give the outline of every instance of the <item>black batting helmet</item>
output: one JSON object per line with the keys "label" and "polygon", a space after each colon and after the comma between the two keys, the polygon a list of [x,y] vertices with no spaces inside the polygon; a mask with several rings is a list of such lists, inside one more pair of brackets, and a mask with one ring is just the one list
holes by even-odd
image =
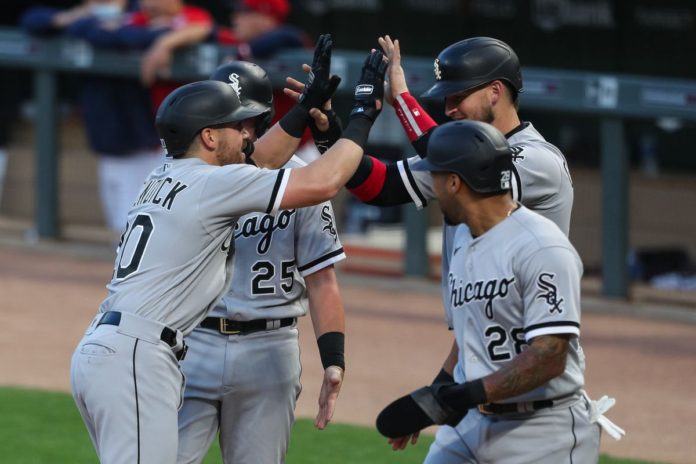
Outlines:
{"label": "black batting helmet", "polygon": [[506,82],[517,92],[521,92],[523,85],[518,57],[511,47],[497,39],[486,37],[474,37],[457,42],[447,47],[439,54],[434,63],[434,70],[436,83],[421,96],[426,98],[437,97],[444,97],[469,90],[495,80],[502,80]]}
{"label": "black batting helmet", "polygon": [[243,106],[234,90],[228,85],[217,81],[207,80],[184,85],[171,92],[160,105],[156,117],[156,126],[167,155],[175,157],[185,154],[196,135],[204,128],[222,124],[236,122],[255,117],[263,112],[259,109],[250,109]]}
{"label": "black batting helmet", "polygon": [[500,193],[511,189],[512,161],[512,151],[504,135],[492,125],[483,122],[467,120],[460,120],[446,123],[435,128],[428,141],[426,158],[414,163],[410,168],[415,171],[450,172],[458,174],[472,190],[481,193]]}
{"label": "black batting helmet", "polygon": [[250,109],[261,110],[256,123],[256,136],[259,137],[265,133],[270,126],[273,116],[273,90],[271,82],[266,72],[257,64],[244,61],[235,61],[219,66],[208,79],[224,82],[230,85],[238,95],[243,106]]}

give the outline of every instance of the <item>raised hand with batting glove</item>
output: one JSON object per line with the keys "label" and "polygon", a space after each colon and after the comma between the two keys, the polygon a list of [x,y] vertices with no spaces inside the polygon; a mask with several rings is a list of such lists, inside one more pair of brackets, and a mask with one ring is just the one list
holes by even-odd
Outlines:
{"label": "raised hand with batting glove", "polygon": [[[330,66],[333,42],[330,34],[325,34],[320,36],[315,48],[311,66],[304,64],[303,68],[308,74],[307,82],[303,84],[291,78],[286,79],[292,87],[303,89],[297,94],[298,104],[289,111],[279,122],[282,128],[289,134],[300,139],[308,123],[312,120],[311,112],[320,111],[333,95],[341,81],[340,77],[336,75],[330,75]],[[286,88],[285,93],[290,96],[297,93]]]}
{"label": "raised hand with batting glove", "polygon": [[343,134],[342,138],[350,139],[362,147],[366,145],[370,128],[380,113],[383,106],[384,88],[384,80],[388,62],[381,51],[372,50],[364,62],[360,77],[354,91],[354,104],[349,117],[349,123]]}
{"label": "raised hand with batting glove", "polygon": [[354,105],[349,118],[361,117],[365,117],[374,122],[381,111],[384,94],[384,78],[388,63],[382,52],[375,50],[366,58],[363,66],[361,76],[355,89],[354,98]]}
{"label": "raised hand with batting glove", "polygon": [[302,92],[299,97],[299,105],[308,111],[313,108],[322,108],[325,102],[332,97],[341,81],[340,77],[336,75],[330,75],[330,67],[333,42],[330,34],[325,34],[320,36],[315,49],[312,63],[307,82]]}

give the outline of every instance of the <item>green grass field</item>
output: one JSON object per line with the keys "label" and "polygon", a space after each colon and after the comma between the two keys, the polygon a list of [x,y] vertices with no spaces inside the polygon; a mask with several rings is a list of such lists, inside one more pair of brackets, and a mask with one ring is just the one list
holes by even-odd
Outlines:
{"label": "green grass field", "polygon": [[[96,463],[97,459],[86,431],[69,394],[2,387],[0,391],[0,449],[2,453],[2,463],[25,464]],[[333,423],[325,431],[317,431],[310,420],[297,421],[294,428],[287,460],[287,464],[361,464],[368,463],[385,464],[390,463],[409,464],[422,462],[432,438],[427,436],[422,437],[417,446],[395,453],[387,446],[386,442],[374,429]],[[638,461],[616,459],[603,456],[599,463],[606,464],[648,464]],[[222,464],[216,444],[210,451],[204,463],[209,464]]]}

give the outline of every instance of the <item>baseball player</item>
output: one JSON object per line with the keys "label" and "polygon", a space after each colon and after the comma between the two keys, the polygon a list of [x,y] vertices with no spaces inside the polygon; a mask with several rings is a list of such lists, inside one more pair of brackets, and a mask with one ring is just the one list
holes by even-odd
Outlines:
{"label": "baseball player", "polygon": [[[432,173],[434,191],[443,214],[454,224],[464,223],[467,227],[456,230],[447,278],[449,293],[445,306],[459,347],[458,365],[467,381],[458,382],[442,380],[398,399],[384,409],[377,418],[377,427],[386,437],[397,438],[410,435],[429,425],[451,423],[454,427],[442,428],[425,459],[427,464],[472,463],[525,463],[598,462],[601,418],[604,425],[608,423],[597,403],[590,401],[583,392],[585,360],[579,341],[581,260],[563,232],[550,220],[532,212],[512,198],[513,151],[503,135],[491,125],[475,121],[454,121],[433,130],[427,148],[427,157],[411,166],[412,171]],[[611,424],[616,435],[624,432]]]}
{"label": "baseball player", "polygon": [[[253,211],[270,213],[322,203],[334,196],[354,171],[362,155],[369,131],[380,110],[386,64],[381,52],[373,51],[367,57],[358,83],[353,110],[343,136],[322,157],[308,166],[277,170],[260,169],[244,163],[243,148],[252,145],[242,121],[260,115],[263,111],[244,108],[232,87],[219,81],[201,81],[180,87],[166,98],[157,112],[156,125],[171,160],[151,173],[128,215],[128,224],[117,252],[113,277],[107,288],[107,296],[74,353],[71,366],[71,384],[74,398],[102,463],[125,463],[170,464],[176,461],[178,445],[177,411],[182,399],[184,379],[177,362],[186,353],[183,337],[191,333],[229,288],[234,252],[234,227],[238,218]],[[305,105],[302,117],[306,118],[308,108],[317,108],[330,98],[337,82],[320,69],[314,69],[313,81],[308,84],[300,105]],[[329,56],[332,44],[329,39],[318,44],[320,58]],[[261,364],[256,369],[263,370],[269,366]]]}
{"label": "baseball player", "polygon": [[[283,211],[273,216],[261,213],[251,213],[240,218],[234,230],[235,256],[232,278],[228,291],[212,311],[186,339],[188,347],[187,357],[181,365],[187,381],[183,405],[179,412],[179,449],[177,463],[201,463],[218,431],[224,463],[279,463],[284,461],[293,422],[296,400],[300,393],[300,361],[296,318],[305,315],[308,302],[325,372],[319,399],[320,409],[314,424],[322,430],[331,418],[343,378],[344,313],[333,264],[346,258],[336,231],[334,216],[330,201],[314,206]],[[252,140],[266,132],[273,113],[273,88],[265,71],[256,64],[239,61],[220,66],[210,78],[227,83],[237,92],[244,108],[261,108],[264,113],[242,122]],[[291,168],[305,165],[299,158],[293,157],[285,166]]]}
{"label": "baseball player", "polygon": [[[505,135],[513,150],[513,163],[511,183],[513,198],[534,211],[552,220],[567,236],[569,229],[573,197],[572,182],[564,156],[555,146],[546,141],[531,123],[520,120],[518,113],[518,95],[523,89],[519,59],[510,46],[495,38],[475,37],[454,43],[443,50],[434,62],[435,84],[422,96],[445,99],[445,115],[454,120],[478,120],[490,123]],[[388,206],[412,202],[420,209],[434,196],[431,175],[411,170],[410,166],[425,156],[427,143],[431,132],[437,125],[409,92],[402,66],[399,42],[385,36],[377,39],[389,59],[387,100],[391,102],[408,136],[419,155],[396,163],[385,163],[365,154],[355,174],[346,185],[353,194],[366,203],[382,206]],[[466,224],[452,224],[446,216],[443,224],[442,273],[443,300],[447,299],[449,288],[447,279],[454,235],[458,228],[467,228]],[[436,377],[436,381],[451,381],[458,351],[455,341],[442,369]],[[418,435],[390,441],[394,449],[403,449],[410,439],[414,444]],[[463,373],[459,372],[455,377],[462,380]]]}

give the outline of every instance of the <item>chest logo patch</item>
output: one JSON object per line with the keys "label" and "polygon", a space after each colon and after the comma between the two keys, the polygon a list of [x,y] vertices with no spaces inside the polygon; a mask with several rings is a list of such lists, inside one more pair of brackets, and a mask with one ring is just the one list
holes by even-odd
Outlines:
{"label": "chest logo patch", "polygon": [[324,225],[323,226],[322,231],[328,232],[333,238],[335,243],[338,238],[330,208],[328,205],[322,207],[321,215],[320,215]]}
{"label": "chest logo patch", "polygon": [[512,158],[513,162],[516,162],[520,160],[522,160],[526,157],[522,154],[524,148],[520,146],[512,146],[511,148],[512,154]]}
{"label": "chest logo patch", "polygon": [[560,314],[564,311],[561,305],[564,301],[564,299],[558,297],[558,293],[557,286],[552,281],[556,275],[552,273],[541,273],[538,278],[537,285],[541,292],[536,298],[544,300],[549,306],[549,311],[551,314],[556,313]]}

